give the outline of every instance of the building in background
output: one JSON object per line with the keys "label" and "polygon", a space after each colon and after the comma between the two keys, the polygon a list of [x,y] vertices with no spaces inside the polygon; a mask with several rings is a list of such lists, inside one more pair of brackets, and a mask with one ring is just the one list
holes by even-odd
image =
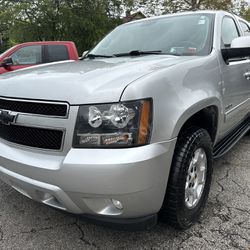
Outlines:
{"label": "building in background", "polygon": [[126,15],[123,19],[123,23],[125,23],[137,20],[146,18],[146,17],[141,11],[131,14],[131,13],[128,9],[126,12]]}

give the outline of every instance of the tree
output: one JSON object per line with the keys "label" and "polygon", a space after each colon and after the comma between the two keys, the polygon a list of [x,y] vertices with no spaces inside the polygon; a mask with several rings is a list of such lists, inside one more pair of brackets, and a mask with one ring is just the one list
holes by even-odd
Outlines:
{"label": "tree", "polygon": [[248,7],[246,0],[216,0],[218,1],[212,0],[124,0],[123,3],[128,10],[132,11],[141,10],[145,14],[149,16],[169,13],[173,13],[183,11],[187,11],[204,9],[223,10],[229,11],[234,13],[239,14],[244,5],[244,8]]}
{"label": "tree", "polygon": [[250,22],[250,9],[249,8],[245,10],[242,10],[241,15],[242,17]]}
{"label": "tree", "polygon": [[119,1],[115,0],[22,0],[16,1],[12,0],[0,0],[0,23],[6,23],[5,28],[11,40],[15,41],[16,43],[30,41],[55,40],[72,40],[76,43],[80,53],[84,50],[91,48],[101,37],[122,21],[114,15],[121,12]]}
{"label": "tree", "polygon": [[164,0],[125,0],[121,2],[124,7],[124,9],[134,12],[138,11],[142,11],[146,16],[150,16],[161,15],[164,11],[164,5],[163,7]]}
{"label": "tree", "polygon": [[121,23],[121,16],[128,10],[135,12],[140,10],[147,16],[151,16],[188,10],[201,9],[220,9],[232,11],[250,20],[249,8],[245,0],[147,0],[17,0],[0,0],[0,32],[3,43],[0,47],[0,53],[12,44],[30,41],[55,40],[71,40],[75,42],[80,53],[92,47],[101,38],[108,32]]}
{"label": "tree", "polygon": [[221,0],[217,1],[211,0],[165,0],[163,5],[165,6],[165,12],[171,12],[169,13],[183,11],[197,10],[204,9],[223,10],[230,10],[233,8],[233,4],[232,0]]}
{"label": "tree", "polygon": [[238,7],[240,14],[243,18],[249,21],[250,21],[250,9],[249,4],[245,2],[241,2],[239,6]]}

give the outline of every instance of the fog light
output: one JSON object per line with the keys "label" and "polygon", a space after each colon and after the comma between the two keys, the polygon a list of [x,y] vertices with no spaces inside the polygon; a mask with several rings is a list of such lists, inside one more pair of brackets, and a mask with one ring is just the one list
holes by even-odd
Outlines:
{"label": "fog light", "polygon": [[111,199],[111,200],[113,204],[117,209],[122,210],[123,208],[123,206],[121,202],[117,200],[113,199]]}

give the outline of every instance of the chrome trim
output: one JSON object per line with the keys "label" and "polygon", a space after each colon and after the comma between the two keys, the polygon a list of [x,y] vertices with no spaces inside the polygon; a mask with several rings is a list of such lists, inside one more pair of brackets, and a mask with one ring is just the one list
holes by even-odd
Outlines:
{"label": "chrome trim", "polygon": [[0,96],[0,101],[1,99],[4,100],[15,101],[33,103],[51,104],[58,105],[65,105],[67,106],[66,115],[64,116],[46,115],[30,113],[21,112],[4,109],[2,109],[0,110],[6,111],[10,111],[15,112],[19,114],[35,116],[42,117],[56,118],[63,119],[67,119],[69,115],[69,111],[70,107],[69,103],[65,102],[56,102],[41,100],[20,99],[16,98],[9,98]]}
{"label": "chrome trim", "polygon": [[234,61],[229,62],[229,65],[233,65],[244,64],[249,64],[250,63],[250,59],[246,58],[240,60]]}
{"label": "chrome trim", "polygon": [[235,106],[231,109],[226,112],[225,115],[227,116],[231,113],[239,108],[245,104],[250,101],[250,98],[247,99],[241,103]]}

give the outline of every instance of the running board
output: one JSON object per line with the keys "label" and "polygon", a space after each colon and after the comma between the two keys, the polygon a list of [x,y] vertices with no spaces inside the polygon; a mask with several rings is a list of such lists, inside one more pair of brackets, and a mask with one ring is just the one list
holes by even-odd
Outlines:
{"label": "running board", "polygon": [[249,118],[246,120],[231,132],[217,144],[214,146],[213,155],[213,156],[215,159],[220,157],[227,153],[249,130],[250,128],[250,118]]}

